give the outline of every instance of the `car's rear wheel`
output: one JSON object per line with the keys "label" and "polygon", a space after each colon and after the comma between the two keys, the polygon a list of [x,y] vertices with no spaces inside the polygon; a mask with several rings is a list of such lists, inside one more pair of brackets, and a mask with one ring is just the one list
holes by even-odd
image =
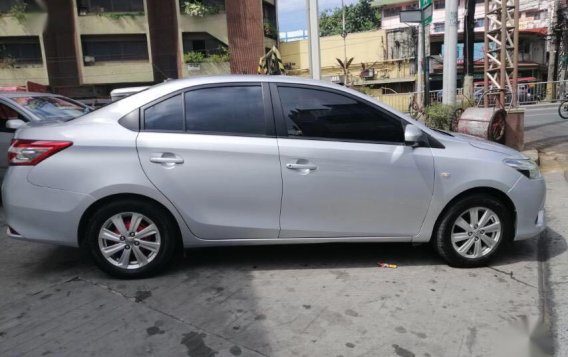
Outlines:
{"label": "car's rear wheel", "polygon": [[436,249],[443,259],[451,265],[458,267],[473,267],[486,265],[489,260],[497,254],[499,250],[506,242],[511,240],[513,232],[513,219],[512,212],[499,200],[489,195],[472,195],[460,200],[444,212],[434,236],[433,242]]}
{"label": "car's rear wheel", "polygon": [[166,266],[173,258],[178,239],[178,234],[172,218],[163,208],[148,202],[133,200],[127,200],[110,203],[100,208],[92,215],[87,228],[87,246],[96,264],[105,272],[116,277],[125,278],[139,278],[154,274]]}

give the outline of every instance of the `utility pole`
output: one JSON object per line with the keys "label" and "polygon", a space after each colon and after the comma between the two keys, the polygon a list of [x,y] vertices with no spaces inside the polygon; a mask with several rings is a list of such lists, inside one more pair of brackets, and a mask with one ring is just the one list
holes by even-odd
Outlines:
{"label": "utility pole", "polygon": [[445,104],[454,106],[456,102],[457,76],[457,48],[458,26],[458,0],[452,0],[447,2],[446,1],[445,16],[444,51],[443,60],[443,103]]}
{"label": "utility pole", "polygon": [[466,0],[466,13],[464,19],[464,71],[463,69],[464,77],[464,83],[463,85],[465,97],[473,101],[474,63],[474,50],[475,34],[474,30],[475,26],[475,22],[474,18],[475,14],[475,0]]}
{"label": "utility pole", "polygon": [[320,45],[319,26],[318,0],[306,0],[307,4],[308,12],[308,29],[310,62],[310,72],[313,79],[321,79]]}
{"label": "utility pole", "polygon": [[556,97],[556,90],[554,83],[556,76],[555,72],[559,47],[559,41],[558,34],[556,30],[558,22],[558,12],[560,1],[558,0],[554,0],[551,5],[551,9],[552,13],[551,21],[548,29],[549,49],[548,69],[547,80],[547,95],[546,97],[548,101],[553,101]]}
{"label": "utility pole", "polygon": [[344,0],[341,1],[342,11],[342,33],[341,35],[343,39],[344,57],[343,65],[344,77],[344,87],[348,87],[349,83],[348,82],[347,61],[346,40],[347,35],[346,26],[345,11],[346,11],[344,3]]}

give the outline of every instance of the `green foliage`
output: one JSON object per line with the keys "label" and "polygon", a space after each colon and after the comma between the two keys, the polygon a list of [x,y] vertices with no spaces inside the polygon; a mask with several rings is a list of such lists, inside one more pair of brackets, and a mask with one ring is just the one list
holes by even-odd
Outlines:
{"label": "green foliage", "polygon": [[191,51],[184,54],[184,62],[187,63],[201,63],[205,60],[205,55],[201,52],[195,51]]}
{"label": "green foliage", "polygon": [[139,16],[144,16],[144,12],[100,12],[96,15],[103,16],[104,16],[116,21],[117,20],[128,17],[133,18]]}
{"label": "green foliage", "polygon": [[228,62],[230,59],[230,55],[227,49],[221,48],[214,53],[207,56],[202,52],[196,51],[190,51],[184,54],[184,63],[190,63],[194,64],[199,63],[217,63]]}
{"label": "green foliage", "polygon": [[201,0],[190,0],[184,2],[182,6],[183,12],[187,15],[192,16],[203,17],[209,15],[213,15],[218,14],[221,10],[220,6],[213,4],[206,4]]}
{"label": "green foliage", "polygon": [[434,103],[427,107],[425,111],[427,116],[426,115],[425,123],[430,127],[443,130],[451,130],[451,124],[455,110],[459,107],[440,103]]}
{"label": "green foliage", "polygon": [[277,34],[277,31],[276,26],[271,23],[267,22],[263,23],[264,35],[270,38],[276,38]]}
{"label": "green foliage", "polygon": [[[381,16],[380,11],[375,8],[371,7],[371,0],[359,0],[359,2],[357,3],[345,6],[346,32],[351,33],[367,31],[378,29],[381,23]],[[326,11],[320,14],[320,28],[321,36],[337,35],[342,34],[342,8],[334,8],[336,9]]]}
{"label": "green foliage", "polygon": [[9,17],[10,16],[16,18],[16,19],[19,23],[23,23],[25,21],[26,17],[26,12],[28,5],[27,3],[22,0],[17,0],[7,13]]}

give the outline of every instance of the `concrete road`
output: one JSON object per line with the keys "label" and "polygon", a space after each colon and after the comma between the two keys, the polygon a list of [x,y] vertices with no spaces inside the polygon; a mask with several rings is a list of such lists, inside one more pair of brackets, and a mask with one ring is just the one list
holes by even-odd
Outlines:
{"label": "concrete road", "polygon": [[552,104],[527,106],[525,114],[525,145],[527,149],[536,149],[542,151],[552,151],[568,153],[568,120],[562,119],[558,113],[558,104]]}
{"label": "concrete road", "polygon": [[[540,330],[538,322],[543,315],[542,275],[537,239],[516,243],[489,267],[465,270],[449,268],[426,246],[413,247],[406,244],[369,244],[187,249],[186,256],[161,276],[152,279],[129,281],[111,279],[94,268],[89,259],[77,250],[11,240],[2,234],[0,238],[0,356],[83,356],[167,355],[172,356],[403,356],[545,356],[551,349],[550,335]],[[540,336],[531,347],[543,354],[528,354],[531,334]],[[397,269],[378,268],[377,263],[382,261],[400,265]],[[520,351],[503,352],[504,346],[515,347]],[[521,332],[514,334],[512,326],[517,326]]]}
{"label": "concrete road", "polygon": [[[551,353],[551,323],[556,337],[558,354],[566,351],[566,306],[568,267],[566,263],[566,201],[568,186],[558,171],[547,176],[549,194],[548,215],[552,229],[541,238],[515,243],[488,267],[468,270],[450,268],[441,261],[428,246],[412,246],[405,244],[366,244],[192,249],[161,276],[150,279],[130,281],[112,279],[99,272],[79,250],[11,240],[6,237],[4,224],[0,230],[0,356],[120,356],[133,355],[188,356],[452,356],[545,356]],[[554,108],[534,107],[526,111],[527,146],[548,150],[563,148],[566,122],[554,117]],[[399,264],[397,269],[378,268],[378,261]]]}

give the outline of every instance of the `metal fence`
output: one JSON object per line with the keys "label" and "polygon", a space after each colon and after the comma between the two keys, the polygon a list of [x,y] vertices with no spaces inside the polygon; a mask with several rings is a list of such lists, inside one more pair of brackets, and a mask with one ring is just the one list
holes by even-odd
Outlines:
{"label": "metal fence", "polygon": [[[413,101],[418,103],[421,108],[422,104],[422,92],[410,92],[406,93],[384,94],[376,96],[377,100],[378,100],[398,110],[403,112],[408,113],[410,108]],[[436,90],[429,93],[430,97],[430,103],[442,103],[443,99],[443,90]],[[461,103],[466,100],[463,94],[463,88],[458,88],[456,92],[456,102]]]}
{"label": "metal fence", "polygon": [[[539,103],[554,102],[567,98],[568,92],[568,81],[557,81],[553,82],[542,82],[524,83],[518,84],[518,91],[517,93],[519,105],[523,106],[535,104]],[[402,112],[408,112],[412,102],[417,101],[421,107],[422,92],[411,92],[407,93],[385,94],[375,96],[378,100]],[[468,106],[483,102],[484,93],[486,93],[483,87],[475,87],[473,101],[469,101],[463,94],[463,88],[457,89],[456,96],[456,101],[458,105],[469,104]],[[443,99],[443,90],[436,90],[429,93],[431,103],[441,103]],[[505,94],[505,106],[510,106],[512,99],[512,95],[510,92]],[[489,105],[496,105],[496,96],[488,97]]]}

